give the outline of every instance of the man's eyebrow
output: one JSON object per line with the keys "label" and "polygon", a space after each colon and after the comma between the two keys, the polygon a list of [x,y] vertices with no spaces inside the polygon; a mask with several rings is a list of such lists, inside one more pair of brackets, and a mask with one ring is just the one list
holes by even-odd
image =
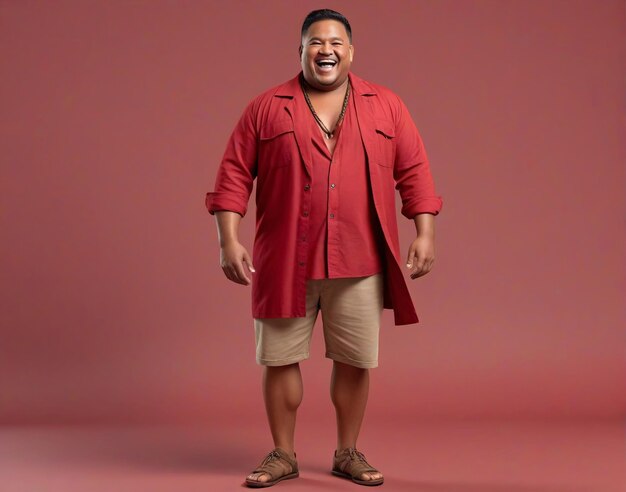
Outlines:
{"label": "man's eyebrow", "polygon": [[[343,39],[339,37],[334,37],[330,39],[333,40],[338,40],[343,41]],[[317,37],[312,37],[310,40],[310,41],[315,40],[320,40],[321,42],[321,38]]]}

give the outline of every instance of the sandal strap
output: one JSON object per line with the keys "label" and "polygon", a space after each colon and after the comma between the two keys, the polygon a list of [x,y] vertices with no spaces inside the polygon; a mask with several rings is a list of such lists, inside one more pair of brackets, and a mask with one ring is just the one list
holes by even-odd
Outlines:
{"label": "sandal strap", "polygon": [[364,472],[378,472],[380,471],[368,463],[363,453],[353,448],[349,448],[347,452],[341,456],[336,456],[335,462],[337,467],[342,471],[349,474],[353,477],[359,478]]}
{"label": "sandal strap", "polygon": [[268,453],[259,466],[252,471],[251,473],[263,472],[269,475],[271,480],[295,471],[297,467],[285,454],[278,450],[274,449]]}

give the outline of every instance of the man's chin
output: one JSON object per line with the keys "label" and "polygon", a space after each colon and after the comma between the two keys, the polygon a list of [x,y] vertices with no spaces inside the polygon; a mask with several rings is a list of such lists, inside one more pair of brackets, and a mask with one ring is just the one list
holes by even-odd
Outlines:
{"label": "man's chin", "polygon": [[316,81],[321,85],[327,86],[331,86],[335,84],[337,80],[337,77],[316,77]]}
{"label": "man's chin", "polygon": [[341,84],[339,81],[341,76],[335,75],[329,77],[327,76],[320,76],[318,73],[313,74],[313,78],[315,81],[316,85],[318,85],[320,89],[328,89],[340,86]]}

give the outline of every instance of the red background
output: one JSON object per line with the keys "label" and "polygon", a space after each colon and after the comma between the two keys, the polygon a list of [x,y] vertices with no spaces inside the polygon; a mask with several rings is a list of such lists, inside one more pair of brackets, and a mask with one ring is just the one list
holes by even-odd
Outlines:
{"label": "red background", "polygon": [[[312,2],[88,1],[0,1],[0,87],[2,319],[0,338],[0,422],[6,426],[27,424],[192,423],[214,427],[247,422],[259,429],[259,439],[244,463],[233,467],[234,478],[253,466],[270,443],[260,391],[261,368],[254,362],[254,332],[250,309],[250,288],[229,282],[221,271],[215,222],[204,207],[204,194],[212,189],[227,138],[246,103],[258,93],[295,75],[300,68],[297,52],[301,22],[310,10],[327,6],[345,14],[353,26],[354,73],[391,88],[404,99],[425,142],[443,211],[436,219],[436,261],[429,275],[408,281],[421,323],[394,327],[392,311],[385,311],[380,344],[380,367],[373,370],[364,437],[381,422],[425,422],[443,418],[485,420],[509,418],[623,422],[626,404],[624,389],[624,185],[625,181],[624,114],[624,3],[616,1],[490,1],[338,2],[323,6]],[[334,417],[328,391],[331,362],[323,357],[321,319],[317,319],[311,359],[302,363],[306,394],[299,415],[303,434],[307,419],[326,428],[332,450]],[[253,251],[254,191],[239,233],[243,244]],[[415,233],[413,223],[399,216],[401,248],[406,251]]]}

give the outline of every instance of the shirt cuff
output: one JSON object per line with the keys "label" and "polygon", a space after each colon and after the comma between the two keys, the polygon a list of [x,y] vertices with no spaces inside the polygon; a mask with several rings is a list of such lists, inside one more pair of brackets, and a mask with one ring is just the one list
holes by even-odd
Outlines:
{"label": "shirt cuff", "polygon": [[205,199],[205,205],[208,211],[212,215],[214,215],[216,211],[225,210],[235,212],[244,217],[247,211],[247,204],[243,199],[238,199],[229,193],[219,192],[207,192]]}
{"label": "shirt cuff", "polygon": [[418,213],[429,213],[436,215],[442,210],[443,200],[441,196],[434,196],[434,197],[415,199],[417,200],[412,200],[403,205],[401,211],[402,215],[409,219],[413,219]]}

